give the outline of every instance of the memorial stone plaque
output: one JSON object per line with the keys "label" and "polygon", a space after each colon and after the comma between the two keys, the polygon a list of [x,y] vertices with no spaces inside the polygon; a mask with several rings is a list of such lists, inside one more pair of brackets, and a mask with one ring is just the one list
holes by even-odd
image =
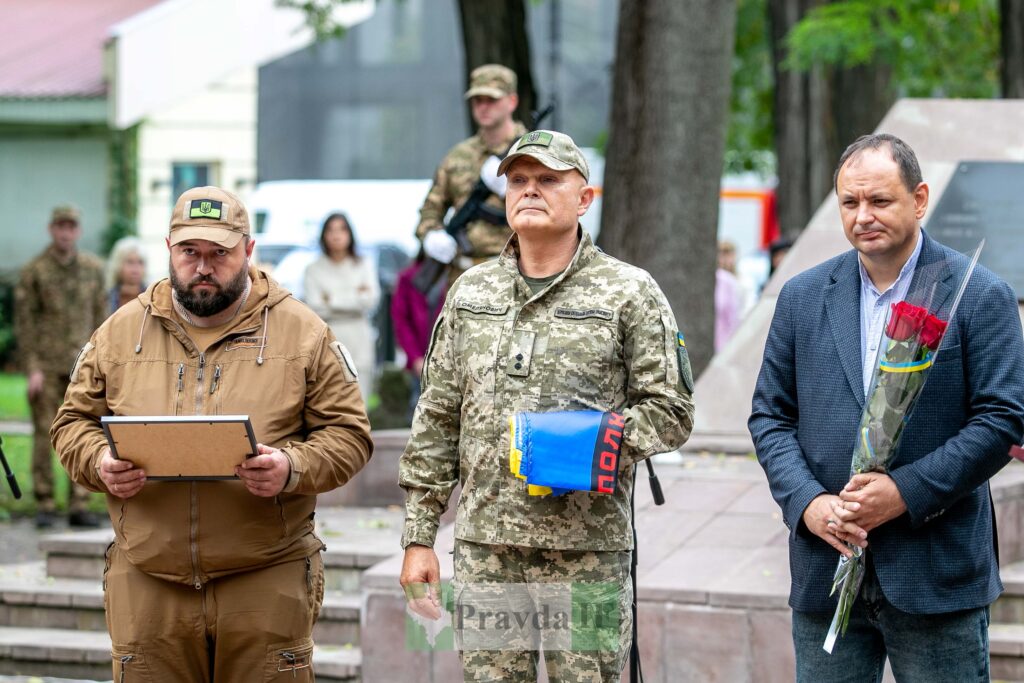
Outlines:
{"label": "memorial stone plaque", "polygon": [[987,241],[979,261],[1007,282],[1015,291],[1019,299],[1024,296],[1024,162],[963,161],[959,164],[925,226],[930,236],[949,247],[961,252],[972,251],[983,238]]}

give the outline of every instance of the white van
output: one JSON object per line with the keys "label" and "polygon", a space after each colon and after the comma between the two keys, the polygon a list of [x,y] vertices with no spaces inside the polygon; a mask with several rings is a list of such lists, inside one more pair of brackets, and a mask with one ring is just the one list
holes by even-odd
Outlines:
{"label": "white van", "polygon": [[323,222],[330,213],[339,212],[347,215],[356,237],[357,245],[395,244],[413,255],[418,246],[414,232],[419,219],[419,210],[431,185],[430,179],[416,180],[299,180],[271,181],[260,183],[247,199],[253,222],[254,234],[261,262],[273,264],[280,260],[289,246],[316,246]]}

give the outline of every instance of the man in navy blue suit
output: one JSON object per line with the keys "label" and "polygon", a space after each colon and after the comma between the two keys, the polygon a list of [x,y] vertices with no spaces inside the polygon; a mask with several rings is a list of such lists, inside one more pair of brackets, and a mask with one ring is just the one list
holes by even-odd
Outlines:
{"label": "man in navy blue suit", "polygon": [[[1009,286],[980,265],[969,281],[888,472],[849,475],[855,438],[888,309],[936,282],[932,306],[948,310],[967,265],[966,258],[931,239],[920,227],[930,197],[914,152],[895,136],[879,134],[858,138],[841,156],[834,179],[845,236],[854,248],[789,280],[779,294],[754,397],[749,426],[758,457],[790,533],[791,596],[797,681],[880,681],[887,656],[899,681],[989,681],[988,606],[1001,593],[989,479],[1009,461],[1007,450],[1024,435],[1024,347],[1017,298]],[[847,542],[867,549],[866,575],[846,632],[830,656],[822,647],[837,602],[829,593],[839,554],[850,555]]]}

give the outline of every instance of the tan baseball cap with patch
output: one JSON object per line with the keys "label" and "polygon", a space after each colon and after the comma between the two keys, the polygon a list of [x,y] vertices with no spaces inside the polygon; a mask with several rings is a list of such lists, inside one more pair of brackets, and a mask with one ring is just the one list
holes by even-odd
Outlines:
{"label": "tan baseball cap with patch", "polygon": [[248,214],[240,199],[232,193],[214,186],[191,188],[180,195],[176,203],[171,218],[169,230],[169,241],[172,246],[187,240],[207,240],[228,248],[233,248],[243,237],[250,234]]}
{"label": "tan baseball cap with patch", "polygon": [[498,175],[504,175],[514,160],[520,157],[527,156],[535,159],[552,170],[561,171],[576,170],[583,176],[584,180],[589,181],[589,166],[581,151],[570,136],[560,132],[547,130],[537,130],[524,135],[515,143],[498,167]]}
{"label": "tan baseball cap with patch", "polygon": [[51,214],[50,225],[65,222],[80,223],[81,215],[79,210],[76,206],[68,204],[60,205],[54,207]]}
{"label": "tan baseball cap with patch", "polygon": [[517,76],[510,68],[497,64],[486,64],[476,68],[471,72],[469,88],[464,95],[466,100],[475,96],[483,96],[498,99],[517,92]]}

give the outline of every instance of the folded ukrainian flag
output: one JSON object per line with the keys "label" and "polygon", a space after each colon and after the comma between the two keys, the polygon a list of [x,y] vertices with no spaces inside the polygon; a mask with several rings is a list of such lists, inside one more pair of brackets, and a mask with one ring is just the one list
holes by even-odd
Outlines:
{"label": "folded ukrainian flag", "polygon": [[560,495],[570,490],[587,491],[598,493],[614,493],[617,482],[624,419],[622,415],[611,412],[589,411],[564,411],[548,413],[519,412],[510,418],[510,468],[513,474],[527,482],[529,495]]}

